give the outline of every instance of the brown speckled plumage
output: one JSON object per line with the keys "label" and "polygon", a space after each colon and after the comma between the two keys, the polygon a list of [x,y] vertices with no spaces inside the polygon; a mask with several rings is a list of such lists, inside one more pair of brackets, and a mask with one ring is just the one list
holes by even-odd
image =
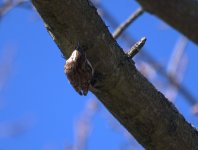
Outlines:
{"label": "brown speckled plumage", "polygon": [[64,66],[64,71],[67,76],[68,79],[70,83],[74,88],[80,95],[87,95],[89,88],[90,84],[93,74],[93,69],[90,63],[86,57],[86,55],[83,49],[79,47],[73,51],[70,57],[66,62]]}

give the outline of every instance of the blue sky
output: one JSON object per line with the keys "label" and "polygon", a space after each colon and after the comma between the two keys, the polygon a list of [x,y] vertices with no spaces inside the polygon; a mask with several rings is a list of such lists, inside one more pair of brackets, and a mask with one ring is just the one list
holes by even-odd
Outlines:
{"label": "blue sky", "polygon": [[[90,92],[87,97],[80,96],[75,92],[68,82],[63,71],[63,66],[65,62],[60,51],[45,29],[42,21],[36,13],[32,10],[20,8],[15,8],[0,21],[0,60],[12,55],[11,70],[8,74],[8,79],[4,88],[0,93],[0,149],[5,150],[61,150],[65,149],[66,145],[71,145],[75,143],[75,125],[86,106],[90,101],[94,100],[98,101],[99,109],[92,120],[87,146],[89,150],[106,149],[115,150],[124,145],[128,144],[124,129],[113,118],[99,101]],[[145,13],[125,31],[131,34],[137,39],[146,36],[148,40],[145,47],[152,56],[162,64],[166,65],[169,60],[172,51],[176,42],[181,35],[176,31],[157,18],[149,14]],[[197,88],[198,82],[197,78],[198,74],[196,67],[198,62],[197,58],[198,54],[197,46],[190,42],[185,51],[188,58],[188,64],[182,84],[186,86],[194,96],[198,98]],[[135,1],[129,0],[117,0],[116,2],[112,0],[101,0],[101,4],[121,23],[134,11],[140,6]],[[198,128],[198,118],[191,113],[191,106],[179,93],[176,100],[176,106],[189,122]],[[11,136],[9,133],[3,133],[12,125],[17,126],[16,130],[22,131]],[[121,39],[117,40],[124,49],[128,48]],[[106,26],[111,24],[105,19]],[[108,30],[114,31],[110,26]],[[141,149],[136,143],[134,145]],[[117,127],[112,128],[112,124]],[[23,129],[19,130],[21,126]]]}

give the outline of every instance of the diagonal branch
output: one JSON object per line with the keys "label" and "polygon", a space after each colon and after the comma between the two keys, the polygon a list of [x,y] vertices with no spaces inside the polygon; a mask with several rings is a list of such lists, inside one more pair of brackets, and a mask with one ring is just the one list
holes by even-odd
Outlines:
{"label": "diagonal branch", "polygon": [[78,43],[87,47],[87,56],[95,70],[95,88],[91,88],[91,90],[109,110],[144,147],[149,150],[161,149],[166,150],[173,150],[177,149],[184,150],[194,150],[198,149],[197,145],[198,137],[198,133],[178,112],[173,105],[142,76],[136,69],[132,61],[127,58],[123,51],[112,37],[107,28],[97,13],[95,7],[88,2],[88,0],[58,0],[32,0],[32,2],[43,19],[48,30],[63,53],[67,58]]}
{"label": "diagonal branch", "polygon": [[145,10],[146,11],[157,16],[172,26],[177,30],[182,33],[187,37],[197,44],[198,44],[198,24],[197,26],[198,18],[198,1],[196,0],[159,0],[155,1],[151,0],[137,0],[142,6]]}
{"label": "diagonal branch", "polygon": [[120,33],[121,35],[123,31],[133,22],[140,16],[143,14],[144,10],[141,8],[138,9],[133,13],[129,16],[129,18],[119,26],[113,34],[113,36],[116,40],[120,35]]}

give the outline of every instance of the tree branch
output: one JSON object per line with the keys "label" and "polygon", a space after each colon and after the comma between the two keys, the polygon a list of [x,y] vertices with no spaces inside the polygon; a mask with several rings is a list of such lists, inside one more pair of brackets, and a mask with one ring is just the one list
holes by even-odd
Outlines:
{"label": "tree branch", "polygon": [[144,9],[146,11],[157,16],[172,26],[177,30],[182,33],[190,39],[197,44],[198,44],[198,26],[196,22],[198,22],[198,1],[196,0],[159,0],[155,1],[151,0],[137,0],[142,6]]}
{"label": "tree branch", "polygon": [[144,10],[141,8],[140,8],[138,9],[130,15],[128,19],[119,26],[116,30],[115,32],[114,30],[113,36],[116,40],[124,31],[127,27],[139,17],[143,14]]}
{"label": "tree branch", "polygon": [[177,149],[184,150],[198,150],[198,133],[178,112],[173,105],[144,78],[136,69],[132,61],[127,58],[123,51],[112,37],[107,28],[97,13],[95,7],[90,4],[87,0],[41,0],[32,0],[32,2],[43,19],[48,30],[64,55],[68,58],[78,43],[87,47],[87,57],[95,70],[95,85],[91,90],[108,109],[145,148],[149,150],[173,150]]}

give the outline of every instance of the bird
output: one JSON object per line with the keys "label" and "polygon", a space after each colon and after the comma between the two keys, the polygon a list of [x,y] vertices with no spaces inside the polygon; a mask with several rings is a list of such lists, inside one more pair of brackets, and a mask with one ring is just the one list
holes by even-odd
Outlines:
{"label": "bird", "polygon": [[94,74],[94,70],[89,60],[87,59],[85,51],[83,47],[78,46],[78,47],[74,49],[70,57],[66,61],[65,65],[64,66],[64,71],[70,83],[77,92],[81,95],[82,95],[86,96],[88,92],[91,82],[92,79]]}

